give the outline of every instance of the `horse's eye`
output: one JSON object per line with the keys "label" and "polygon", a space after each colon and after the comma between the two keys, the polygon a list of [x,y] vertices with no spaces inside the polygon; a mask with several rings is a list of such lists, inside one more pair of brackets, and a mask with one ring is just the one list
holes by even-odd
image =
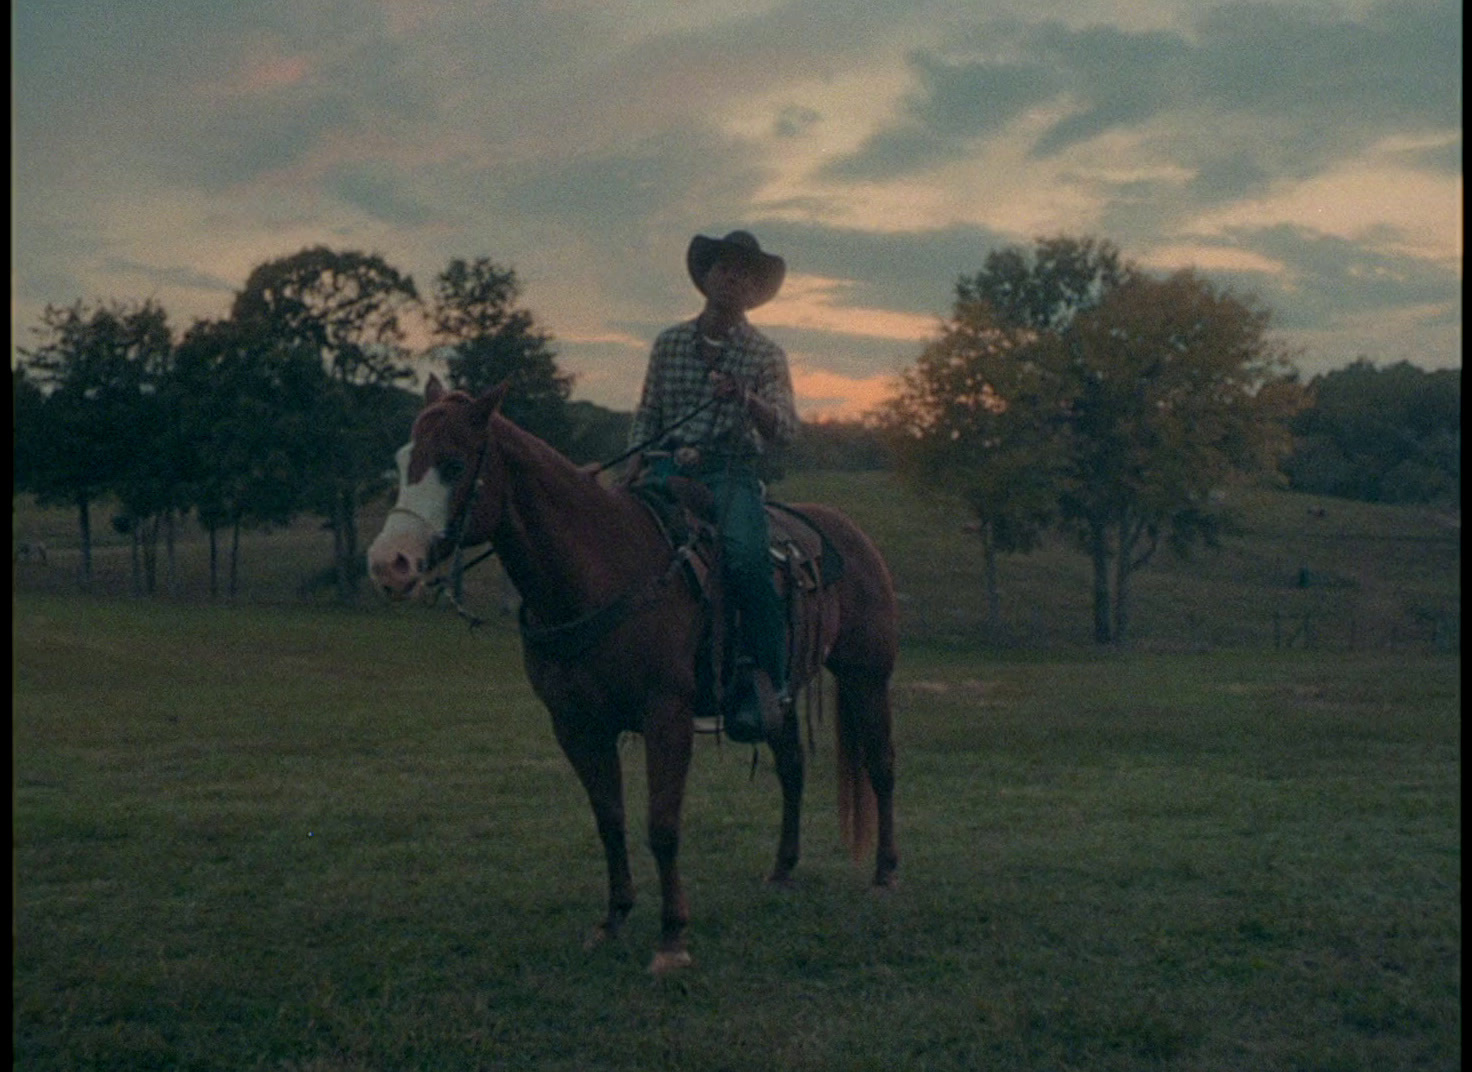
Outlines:
{"label": "horse's eye", "polygon": [[455,484],[465,471],[465,464],[461,459],[450,457],[437,462],[437,469],[443,481],[449,484]]}

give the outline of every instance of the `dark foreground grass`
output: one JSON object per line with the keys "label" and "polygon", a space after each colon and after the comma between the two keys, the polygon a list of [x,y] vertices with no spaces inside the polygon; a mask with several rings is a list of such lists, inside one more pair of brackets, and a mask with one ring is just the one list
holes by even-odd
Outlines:
{"label": "dark foreground grass", "polygon": [[[806,852],[795,891],[765,889],[779,805],[769,762],[748,782],[749,749],[700,747],[692,777],[683,858],[693,913],[694,969],[665,981],[644,974],[658,922],[653,869],[635,821],[635,870],[643,898],[621,942],[584,954],[580,941],[601,910],[605,879],[588,809],[520,672],[513,637],[494,629],[470,636],[451,616],[257,608],[237,611],[25,596],[14,609],[18,904],[14,1010],[15,1068],[688,1070],[863,1069],[1449,1069],[1460,1068],[1459,661],[1445,656],[1229,653],[1026,661],[907,651],[896,687],[903,888],[877,897],[838,847],[828,731],[811,766]],[[642,814],[642,754],[634,738],[625,752],[633,816]]]}

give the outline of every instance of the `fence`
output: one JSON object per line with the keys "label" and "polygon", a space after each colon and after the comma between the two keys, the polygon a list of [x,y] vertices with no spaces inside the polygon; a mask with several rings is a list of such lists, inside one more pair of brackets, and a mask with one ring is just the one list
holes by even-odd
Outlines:
{"label": "fence", "polygon": [[1291,612],[1274,611],[1272,619],[1272,643],[1275,650],[1298,648],[1309,650],[1362,650],[1392,648],[1416,648],[1441,652],[1460,652],[1460,610],[1437,609],[1433,610],[1412,610],[1395,619],[1364,619],[1353,613],[1346,616],[1309,612]]}

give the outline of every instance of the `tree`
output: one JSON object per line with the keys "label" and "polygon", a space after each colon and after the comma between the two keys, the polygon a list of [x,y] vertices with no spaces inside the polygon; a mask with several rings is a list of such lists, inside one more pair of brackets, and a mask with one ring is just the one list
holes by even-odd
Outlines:
{"label": "tree", "polygon": [[1149,561],[1163,538],[1182,554],[1197,542],[1214,542],[1228,520],[1211,495],[1233,472],[1270,469],[1287,446],[1281,423],[1301,398],[1285,354],[1267,338],[1268,314],[1253,301],[1220,291],[1188,271],[1159,281],[1126,262],[1109,242],[1060,237],[1039,241],[1031,256],[1016,247],[992,253],[979,274],[958,281],[953,314],[902,380],[901,389],[881,417],[906,474],[923,484],[944,489],[967,502],[983,545],[990,616],[997,617],[996,554],[1031,550],[1054,523],[1076,538],[1093,563],[1094,633],[1098,643],[1122,643],[1128,638],[1130,577]]}
{"label": "tree", "polygon": [[[402,428],[385,417],[398,411],[401,393],[394,384],[410,378],[401,316],[419,303],[413,282],[376,255],[316,247],[256,267],[233,304],[231,317],[250,338],[258,353],[267,353],[296,386],[316,390],[315,398],[294,398],[294,413],[306,419],[301,433],[319,438],[318,479],[306,489],[314,508],[326,516],[334,535],[334,574],[339,599],[346,603],[356,599],[362,567],[355,524],[358,505],[382,483],[383,459],[391,454]],[[320,381],[299,365],[304,362],[326,373]]]}
{"label": "tree", "polygon": [[1031,256],[1016,246],[989,253],[982,270],[972,277],[961,276],[956,286],[957,306],[986,303],[1000,323],[1041,333],[1061,334],[1079,313],[1092,308],[1130,276],[1134,269],[1123,261],[1120,250],[1107,240],[1062,235],[1038,240]]}
{"label": "tree", "polygon": [[44,462],[47,432],[44,422],[45,396],[24,365],[12,366],[13,436],[13,493],[36,493],[42,489],[44,479],[41,467]]}
{"label": "tree", "polygon": [[514,305],[521,292],[514,270],[500,267],[484,257],[470,262],[456,258],[436,277],[429,315],[435,340],[450,351],[447,360],[450,384],[476,396],[510,379],[513,383],[502,412],[518,424],[565,452],[574,449],[575,427],[566,408],[574,377],[557,369],[551,335],[539,329],[531,312]]}
{"label": "tree", "polygon": [[157,444],[152,437],[156,407],[152,403],[171,345],[163,308],[150,301],[137,306],[114,302],[89,306],[81,302],[66,308],[47,306],[40,326],[31,330],[41,339],[34,349],[21,349],[22,363],[43,400],[25,414],[32,428],[25,466],[25,485],[44,503],[67,503],[77,509],[81,551],[80,581],[90,584],[92,567],[92,505],[104,494],[113,490],[142,499],[141,474]]}
{"label": "tree", "polygon": [[892,468],[894,464],[893,452],[878,421],[870,418],[854,419],[829,419],[802,422],[786,454],[786,465],[792,470],[878,471]]}
{"label": "tree", "polygon": [[921,486],[950,494],[965,503],[982,544],[989,629],[995,634],[1001,623],[997,554],[1030,552],[1054,518],[1060,462],[1055,420],[1061,412],[1054,337],[1001,319],[990,301],[976,298],[963,280],[952,315],[939,336],[924,348],[915,366],[902,374],[900,392],[880,415],[880,424],[899,462],[901,474]]}
{"label": "tree", "polygon": [[1162,280],[1135,272],[1071,324],[1063,339],[1070,400],[1063,447],[1067,459],[1061,508],[1063,521],[1091,557],[1094,576],[1094,629],[1096,642],[1123,644],[1128,638],[1130,578],[1151,559],[1163,537],[1181,554],[1198,541],[1214,546],[1228,517],[1211,503],[1212,494],[1238,473],[1272,472],[1289,450],[1286,424],[1303,397],[1286,352],[1267,337],[1271,314],[1253,300],[1219,289],[1187,269]]}
{"label": "tree", "polygon": [[632,420],[632,413],[614,411],[585,400],[566,403],[565,412],[569,430],[567,444],[563,452],[574,462],[580,464],[605,462],[619,454],[625,449]]}
{"label": "tree", "polygon": [[157,305],[147,304],[139,308],[130,319],[129,360],[136,363],[137,395],[132,401],[128,432],[127,465],[112,487],[123,512],[114,524],[121,522],[130,536],[133,589],[135,595],[152,594],[157,590],[158,539],[161,529],[165,536],[168,583],[171,593],[177,590],[174,534],[176,517],[188,506],[182,480],[182,469],[187,463],[187,445],[181,441],[172,381],[175,352],[165,312]]}
{"label": "tree", "polygon": [[952,314],[912,368],[904,373],[898,397],[881,413],[880,422],[905,475],[923,486],[945,490],[965,502],[982,545],[989,625],[994,632],[1001,624],[997,555],[1032,551],[1058,514],[1063,464],[1060,424],[1068,407],[1068,375],[1062,357],[1061,339],[1072,322],[1130,276],[1118,249],[1107,241],[1059,236],[1039,240],[1031,253],[1016,247],[991,252],[978,273],[958,279]]}
{"label": "tree", "polygon": [[190,499],[210,541],[210,596],[219,595],[219,530],[229,528],[228,594],[236,595],[239,577],[239,539],[242,527],[287,523],[306,503],[311,474],[326,445],[317,423],[318,399],[327,388],[325,371],[319,363],[277,348],[232,319],[195,322],[178,346],[175,375],[181,424],[191,448],[186,478]]}
{"label": "tree", "polygon": [[1380,369],[1363,357],[1346,367],[1314,378],[1308,385],[1313,404],[1294,419],[1295,446],[1289,469],[1293,489],[1378,502],[1434,502],[1460,504],[1460,369],[1428,372],[1402,362]]}

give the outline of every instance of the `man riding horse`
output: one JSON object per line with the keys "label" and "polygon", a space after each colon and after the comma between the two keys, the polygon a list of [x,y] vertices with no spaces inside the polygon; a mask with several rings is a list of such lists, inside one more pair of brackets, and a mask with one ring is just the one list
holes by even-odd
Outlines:
{"label": "man riding horse", "polygon": [[715,510],[726,590],[739,614],[739,639],[750,666],[750,685],[726,718],[725,731],[734,742],[755,743],[776,732],[790,708],[784,608],[773,582],[768,525],[757,467],[764,450],[788,444],[799,426],[785,351],[748,323],[747,312],[776,296],[785,275],[785,261],[763,250],[752,235],[738,229],[717,240],[699,234],[690,242],[686,259],[690,277],[706,301],[698,316],[664,330],[655,340],[630,434],[630,444],[639,444],[674,424],[675,430],[639,463],[633,479],[664,481],[674,474],[696,481],[710,491]]}
{"label": "man riding horse", "polygon": [[[608,872],[607,911],[589,939],[594,944],[617,937],[636,900],[628,852],[620,741],[630,731],[643,736],[648,810],[648,840],[660,880],[660,935],[651,970],[659,975],[691,964],[686,937],[690,915],[680,871],[681,818],[698,714],[708,696],[701,680],[712,605],[684,569],[699,573],[643,498],[604,483],[499,413],[508,383],[474,397],[431,378],[407,443],[398,451],[399,494],[368,554],[369,573],[388,596],[405,598],[438,586],[437,567],[465,548],[492,545],[522,598],[522,649],[528,681],[551,715],[553,733],[589,797]],[[664,332],[656,343],[634,436],[670,438],[671,455],[647,460],[645,476],[682,474],[705,486],[724,522],[726,565],[735,578],[747,642],[772,701],[828,671],[836,687],[835,770],[840,831],[856,860],[873,848],[875,886],[893,886],[898,862],[894,825],[894,756],[889,686],[898,646],[896,601],[890,576],[878,548],[850,518],[825,503],[796,503],[785,508],[823,538],[817,561],[843,566],[801,586],[807,596],[792,603],[795,642],[789,664],[756,471],[758,452],[791,436],[796,424],[783,352],[747,325],[744,312],[777,293],[783,264],[738,232],[720,240],[696,239],[689,248],[690,273],[707,300],[700,317]],[[804,755],[795,718],[785,718],[766,737],[782,791],[781,828],[771,882],[787,883],[800,856]],[[749,718],[738,734],[760,736],[761,718]]]}

